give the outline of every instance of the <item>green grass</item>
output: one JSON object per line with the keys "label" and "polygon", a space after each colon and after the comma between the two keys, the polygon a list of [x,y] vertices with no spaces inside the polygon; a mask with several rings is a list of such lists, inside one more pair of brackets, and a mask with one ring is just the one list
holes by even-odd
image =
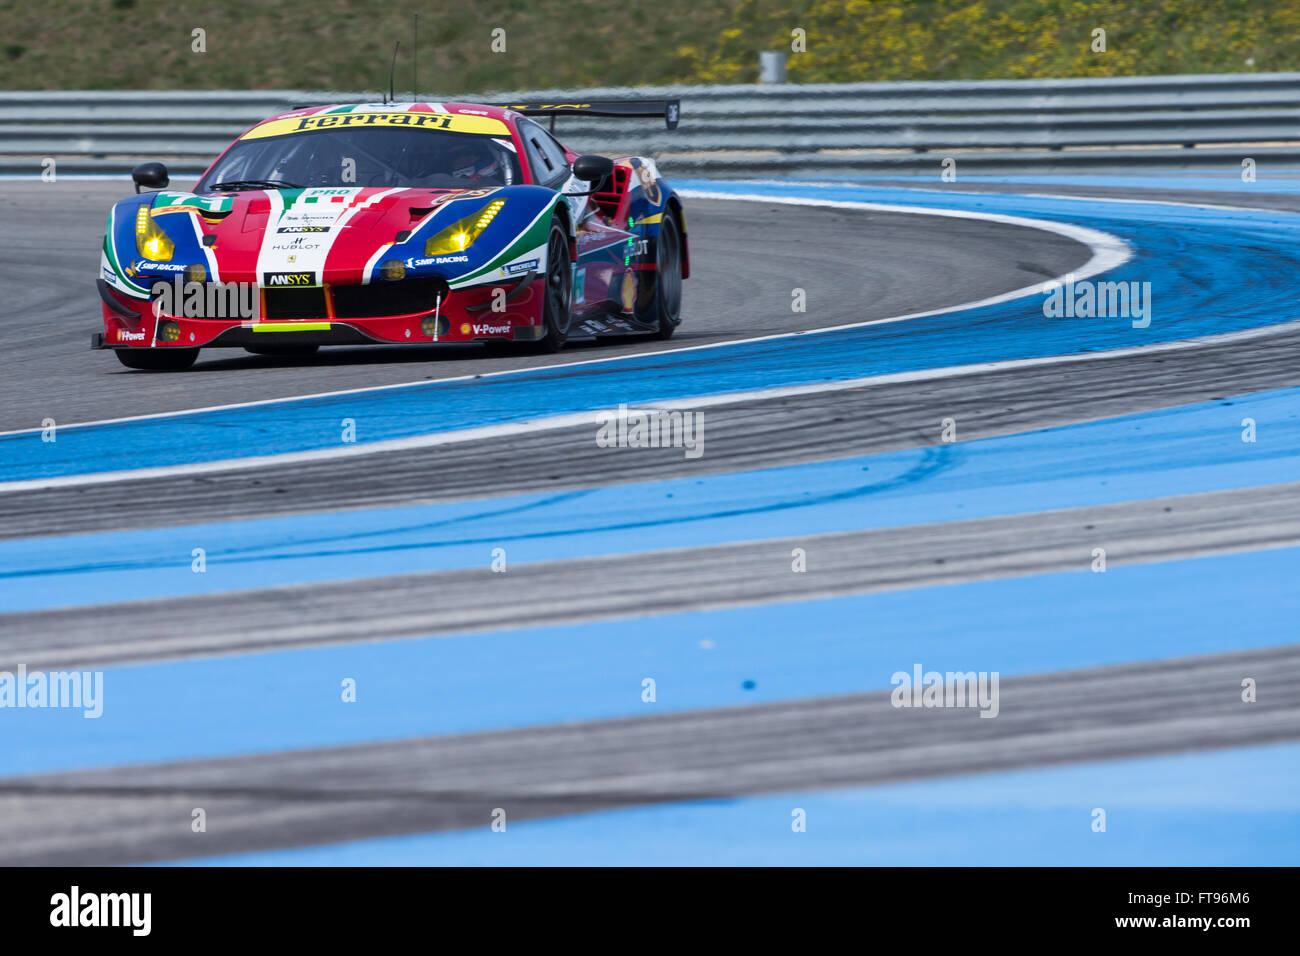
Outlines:
{"label": "green grass", "polygon": [[[0,0],[0,89],[384,89],[394,40],[400,40],[398,90],[411,88],[411,12],[420,11],[420,86],[424,92],[442,94],[552,87],[755,81],[760,49],[790,48],[792,29],[805,30],[808,51],[790,55],[792,81],[821,81],[1029,77],[1300,70],[1300,0],[790,0],[476,0],[472,3],[401,6],[377,2],[250,0],[157,3],[146,0]],[[1107,52],[1091,51],[1093,29],[1106,29]],[[192,51],[192,30],[206,30],[206,53]],[[493,29],[505,29],[506,52],[492,52]]]}

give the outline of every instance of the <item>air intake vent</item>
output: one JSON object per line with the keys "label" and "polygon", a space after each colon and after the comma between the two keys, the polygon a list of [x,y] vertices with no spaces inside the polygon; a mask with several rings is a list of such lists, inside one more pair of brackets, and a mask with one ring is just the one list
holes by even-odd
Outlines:
{"label": "air intake vent", "polygon": [[289,319],[322,319],[327,318],[324,288],[296,288],[294,289],[264,289],[265,303],[265,318],[274,320]]}
{"label": "air intake vent", "polygon": [[600,184],[606,189],[591,194],[592,201],[606,217],[613,217],[617,214],[619,206],[628,186],[630,172],[626,167],[615,165],[613,175]]}
{"label": "air intake vent", "polygon": [[443,279],[413,279],[394,282],[376,282],[362,286],[333,286],[332,291],[336,318],[354,318],[377,317],[420,313],[433,310],[440,295],[445,303],[449,287]]}

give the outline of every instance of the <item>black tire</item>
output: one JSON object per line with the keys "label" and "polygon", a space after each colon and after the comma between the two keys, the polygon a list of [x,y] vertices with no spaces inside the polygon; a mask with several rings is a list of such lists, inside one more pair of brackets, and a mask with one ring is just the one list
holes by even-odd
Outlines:
{"label": "black tire", "polygon": [[675,217],[666,213],[662,222],[656,244],[655,300],[658,328],[654,334],[657,339],[670,339],[681,321],[682,276],[681,235]]}
{"label": "black tire", "polygon": [[305,359],[315,354],[319,349],[319,345],[257,345],[243,347],[246,352],[257,355],[297,359]]}
{"label": "black tire", "polygon": [[199,352],[199,348],[163,348],[161,349],[116,349],[115,354],[121,364],[130,369],[153,371],[183,371],[189,369],[195,362]]}
{"label": "black tire", "polygon": [[570,303],[572,286],[571,254],[568,236],[560,220],[554,219],[548,237],[547,266],[543,312],[545,335],[538,343],[539,350],[546,352],[559,352],[567,340],[571,319]]}

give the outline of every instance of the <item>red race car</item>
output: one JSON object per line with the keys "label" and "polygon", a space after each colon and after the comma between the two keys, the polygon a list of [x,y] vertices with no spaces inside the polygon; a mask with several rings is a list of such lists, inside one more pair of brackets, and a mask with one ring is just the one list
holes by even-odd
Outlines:
{"label": "red race car", "polygon": [[92,340],[132,369],[181,370],[192,366],[201,348],[238,347],[259,354],[309,354],[322,345],[517,342],[556,351],[568,340],[614,335],[672,335],[680,320],[682,280],[690,274],[683,204],[649,158],[580,156],[565,148],[530,115],[662,116],[671,130],[678,120],[677,100],[499,106],[452,103],[370,104],[302,108],[268,119],[244,133],[209,167],[191,192],[168,191],[168,172],[161,163],[144,163],[133,171],[138,193],[117,203],[108,218],[98,285],[105,329]]}

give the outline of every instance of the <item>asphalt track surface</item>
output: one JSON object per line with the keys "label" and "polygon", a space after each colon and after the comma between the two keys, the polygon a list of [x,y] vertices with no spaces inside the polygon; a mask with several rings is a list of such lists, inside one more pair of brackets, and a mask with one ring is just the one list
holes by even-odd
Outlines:
{"label": "asphalt track surface", "polygon": [[[1300,656],[1293,645],[1005,678],[999,719],[982,721],[974,710],[901,711],[881,692],[310,749],[0,778],[0,863],[92,864],[143,862],[480,826],[497,805],[521,820],[644,804],[826,788],[1300,739]],[[697,611],[1045,574],[1087,566],[1087,540],[1104,539],[1115,567],[1300,546],[1300,485],[1291,482],[990,517],[517,565],[504,580],[484,569],[390,575],[351,582],[371,595],[363,604],[331,582],[250,589],[239,594],[85,604],[0,615],[0,667],[91,667]],[[9,363],[0,387],[0,429],[32,429],[48,416],[63,424],[617,356],[855,322],[959,305],[1036,283],[1080,267],[1089,250],[1060,236],[1000,223],[710,200],[687,206],[694,278],[686,283],[686,324],[672,342],[605,342],[552,356],[486,355],[480,350],[343,349],[297,365],[236,353],[205,354],[193,374],[133,374],[85,347],[99,311],[93,288],[99,230],[116,185],[74,182],[55,185],[0,183],[0,265]],[[628,450],[614,457],[594,447],[589,426],[313,463],[177,477],[151,485],[145,498],[90,486],[0,492],[0,539],[8,541],[480,498],[722,474],[908,449],[932,449],[922,467],[944,467],[935,424],[948,415],[960,420],[965,442],[1300,386],[1300,328],[1286,324],[1246,341],[1210,339],[1172,351],[1088,357],[1039,367],[991,369],[801,396],[741,401],[709,408],[708,455],[693,461],[676,449]],[[802,285],[843,290],[812,313],[790,312],[790,288]],[[1280,690],[1243,709],[1232,688],[1258,672]],[[223,822],[219,834],[197,843],[187,825],[196,805]],[[812,577],[788,573],[791,547],[805,547],[828,571]],[[599,589],[556,589],[555,581],[593,581]]]}
{"label": "asphalt track surface", "polygon": [[[40,185],[0,181],[0,276],[4,284],[7,373],[0,384],[0,431],[39,427],[47,416],[61,425],[324,392],[607,358],[862,321],[958,305],[1041,282],[1083,264],[1089,255],[1079,243],[1038,230],[960,219],[922,220],[900,213],[797,209],[777,205],[745,209],[728,202],[693,201],[687,215],[692,271],[706,280],[684,282],[683,325],[671,341],[617,339],[573,346],[558,355],[490,355],[480,346],[434,348],[327,348],[309,362],[295,364],[225,348],[202,351],[194,373],[182,376],[142,375],[124,369],[109,353],[89,351],[90,334],[102,328],[100,299],[85,277],[97,274],[104,221],[113,202],[125,195],[121,184],[76,180]],[[806,313],[791,312],[791,289],[831,287],[840,294]]]}

